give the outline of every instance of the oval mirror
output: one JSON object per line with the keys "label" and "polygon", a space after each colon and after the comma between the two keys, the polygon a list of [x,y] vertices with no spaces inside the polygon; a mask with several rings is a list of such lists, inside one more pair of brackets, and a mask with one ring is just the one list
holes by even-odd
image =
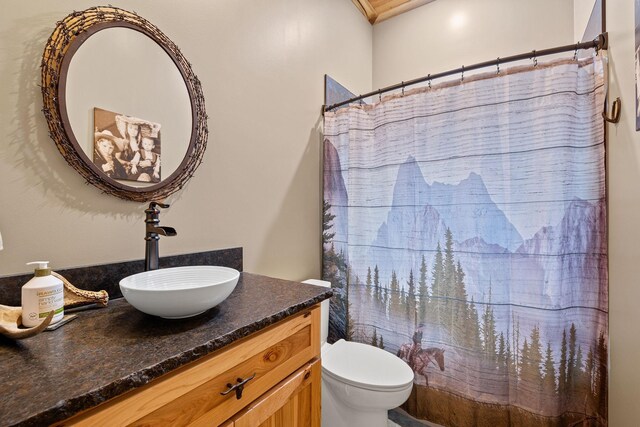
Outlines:
{"label": "oval mirror", "polygon": [[154,26],[136,14],[112,7],[98,7],[71,14],[58,24],[45,48],[42,66],[43,111],[47,120],[52,138],[68,163],[91,183],[105,192],[124,199],[143,202],[162,199],[183,187],[201,162],[207,142],[206,112],[200,83],[176,45]]}

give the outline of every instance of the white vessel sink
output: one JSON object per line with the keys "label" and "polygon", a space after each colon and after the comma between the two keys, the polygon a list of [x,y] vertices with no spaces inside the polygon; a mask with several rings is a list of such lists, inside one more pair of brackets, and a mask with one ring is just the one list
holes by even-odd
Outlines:
{"label": "white vessel sink", "polygon": [[121,280],[119,284],[122,293],[128,303],[144,313],[170,319],[177,319],[191,317],[200,314],[224,301],[233,291],[239,279],[240,272],[232,268],[213,266],[186,266],[147,271],[129,276]]}

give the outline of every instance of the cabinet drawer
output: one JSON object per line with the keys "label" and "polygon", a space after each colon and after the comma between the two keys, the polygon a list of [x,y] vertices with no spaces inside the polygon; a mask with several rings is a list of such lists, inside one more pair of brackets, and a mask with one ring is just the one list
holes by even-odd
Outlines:
{"label": "cabinet drawer", "polygon": [[[100,425],[110,426],[123,425],[146,426],[219,425],[270,389],[310,360],[319,355],[319,307],[315,306],[239,341],[214,353],[151,382],[144,386],[57,425],[95,426]],[[255,374],[254,378],[245,384],[240,400],[233,391],[225,396],[220,394],[228,389],[227,384],[236,384],[238,379],[246,379]]]}
{"label": "cabinet drawer", "polygon": [[280,383],[233,418],[233,427],[269,427],[273,426],[284,427],[320,427],[321,371],[320,361],[316,359],[299,370]]}

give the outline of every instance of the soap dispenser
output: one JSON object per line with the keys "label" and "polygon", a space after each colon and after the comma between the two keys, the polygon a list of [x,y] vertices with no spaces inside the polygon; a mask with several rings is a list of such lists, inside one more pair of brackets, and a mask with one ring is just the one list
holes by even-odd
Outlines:
{"label": "soap dispenser", "polygon": [[51,324],[56,323],[62,319],[64,315],[64,286],[61,280],[51,275],[51,270],[48,266],[48,261],[34,261],[26,264],[29,265],[36,265],[34,277],[25,284],[22,288],[22,325],[29,327],[33,327],[39,325],[48,315],[51,311],[55,312]]}

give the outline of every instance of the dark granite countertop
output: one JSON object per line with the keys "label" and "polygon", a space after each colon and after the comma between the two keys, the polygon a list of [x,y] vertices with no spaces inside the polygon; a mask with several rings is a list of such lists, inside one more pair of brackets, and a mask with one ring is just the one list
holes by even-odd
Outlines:
{"label": "dark granite countertop", "polygon": [[0,368],[3,389],[0,401],[0,425],[46,425],[64,419],[142,385],[172,370],[198,359],[235,341],[332,296],[330,289],[257,275],[242,272],[236,289],[223,303],[203,314],[189,319],[171,320],[150,316],[136,310],[123,299],[112,300],[107,308],[78,312],[78,318],[54,331],[42,333],[32,338],[14,342],[0,336]]}

